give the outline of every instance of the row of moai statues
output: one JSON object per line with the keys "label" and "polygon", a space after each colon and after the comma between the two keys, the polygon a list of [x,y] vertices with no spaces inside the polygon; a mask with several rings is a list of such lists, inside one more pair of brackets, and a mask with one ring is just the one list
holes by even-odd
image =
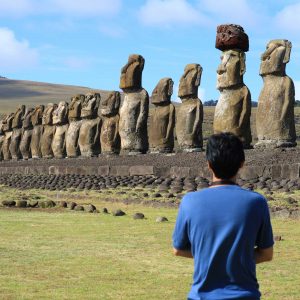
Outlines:
{"label": "row of moai statues", "polygon": [[[145,60],[141,55],[130,55],[127,64],[121,69],[120,86],[125,96],[121,105],[121,95],[118,91],[111,92],[103,101],[99,93],[90,93],[86,95],[77,95],[72,98],[70,105],[63,101],[58,104],[49,104],[45,109],[41,104],[34,109],[26,109],[24,105],[20,106],[16,112],[8,115],[0,122],[0,160],[38,158],[93,156],[100,154],[137,154],[149,152],[154,153],[171,153],[174,148],[174,130],[177,137],[179,151],[191,152],[201,151],[203,144],[202,131],[203,107],[198,95],[202,72],[202,67],[198,64],[188,64],[180,81],[178,95],[183,103],[176,109],[171,102],[173,90],[173,82],[171,78],[164,78],[160,80],[152,93],[151,101],[154,106],[148,125],[149,101],[148,93],[142,86],[142,76]],[[213,126],[215,133],[224,132],[231,132],[239,136],[247,149],[251,147],[252,138],[250,125],[251,109],[251,93],[242,80],[246,70],[246,53],[249,48],[249,38],[240,25],[221,25],[217,27],[216,48],[222,51],[220,64],[217,70],[217,87],[221,94],[215,110]],[[256,122],[258,141],[255,147],[290,147],[296,145],[296,138],[294,114],[295,95],[293,81],[285,74],[285,68],[290,59],[291,43],[286,40],[272,40],[268,44],[261,61],[260,73],[264,81],[258,104]]]}
{"label": "row of moai statues", "polygon": [[39,105],[34,109],[28,109],[22,104],[15,113],[8,114],[0,123],[0,159],[6,160],[13,159],[79,157],[77,156],[90,157],[100,154],[117,154],[121,152],[125,154],[133,154],[146,153],[148,150],[153,153],[171,153],[174,148],[174,130],[176,130],[179,148],[184,151],[200,151],[202,147],[202,132],[203,110],[202,103],[197,97],[202,71],[200,64],[188,64],[180,81],[179,95],[183,102],[175,115],[175,108],[171,101],[173,90],[173,82],[171,78],[162,78],[153,91],[151,100],[155,108],[148,124],[149,98],[147,91],[142,88],[142,73],[144,66],[144,58],[140,55],[131,55],[127,63],[121,70],[120,88],[124,91],[124,98],[121,106],[121,94],[117,91],[111,92],[103,101],[99,93],[80,94],[72,97],[70,105],[64,101],[57,104],[49,103],[46,107]]}

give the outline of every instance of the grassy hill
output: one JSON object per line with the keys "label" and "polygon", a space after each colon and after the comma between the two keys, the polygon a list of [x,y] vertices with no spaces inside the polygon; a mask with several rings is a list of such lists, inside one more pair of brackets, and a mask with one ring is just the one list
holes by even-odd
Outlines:
{"label": "grassy hill", "polygon": [[68,85],[54,84],[30,81],[20,80],[12,80],[4,78],[0,78],[0,114],[2,114],[15,111],[18,105],[23,104],[30,107],[33,107],[39,104],[46,104],[50,102],[58,103],[60,101],[69,101],[72,95],[80,93],[85,94],[91,91],[96,91],[100,92],[102,96],[106,96],[107,91],[98,90],[87,87],[74,86]]}

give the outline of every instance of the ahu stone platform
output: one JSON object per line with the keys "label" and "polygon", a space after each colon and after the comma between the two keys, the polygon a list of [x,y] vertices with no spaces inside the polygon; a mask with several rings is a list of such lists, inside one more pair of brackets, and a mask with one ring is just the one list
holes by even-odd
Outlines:
{"label": "ahu stone platform", "polygon": [[[0,161],[0,175],[9,174],[44,174],[42,175],[53,174],[57,175],[64,174],[95,175],[108,176],[146,176],[150,175],[162,177],[201,177],[210,178],[210,175],[205,158],[205,152],[199,153],[154,154],[149,154],[130,156],[126,155],[114,156],[110,156],[100,155],[99,157],[83,158],[47,159],[8,161]],[[262,177],[267,177],[273,179],[287,178],[288,179],[295,179],[300,178],[300,148],[288,148],[286,149],[262,150],[254,149],[246,150],[246,163],[240,174],[240,178],[244,180],[250,180]]]}

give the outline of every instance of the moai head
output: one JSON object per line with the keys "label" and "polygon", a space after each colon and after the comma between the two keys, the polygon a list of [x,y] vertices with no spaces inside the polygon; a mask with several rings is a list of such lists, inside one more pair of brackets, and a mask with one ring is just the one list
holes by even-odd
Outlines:
{"label": "moai head", "polygon": [[134,55],[130,55],[128,59],[128,63],[121,69],[120,86],[119,87],[124,91],[137,90],[142,88],[142,73],[144,66],[145,60],[142,56],[137,54],[132,54]]}
{"label": "moai head", "polygon": [[86,95],[82,105],[81,113],[81,117],[86,118],[93,118],[97,117],[98,110],[100,103],[100,101],[101,97],[99,93],[88,93]]}
{"label": "moai head", "polygon": [[42,119],[42,124],[45,125],[53,125],[53,113],[56,108],[57,108],[57,104],[49,103],[48,102],[47,106],[44,111]]}
{"label": "moai head", "polygon": [[25,105],[20,105],[14,115],[13,121],[12,124],[12,128],[21,128],[22,126],[23,119],[25,112],[26,108]]}
{"label": "moai head", "polygon": [[100,114],[103,116],[111,116],[116,115],[119,111],[120,104],[121,98],[120,93],[116,91],[114,91],[110,93],[107,98],[101,101],[100,110]]}
{"label": "moai head", "polygon": [[285,72],[286,64],[289,62],[292,45],[288,40],[272,40],[267,44],[266,51],[261,55],[260,75],[262,76],[271,74],[284,76]]}
{"label": "moai head", "polygon": [[171,78],[164,78],[160,80],[153,91],[152,94],[151,100],[152,104],[156,105],[170,103],[171,101],[171,97],[173,93],[173,87],[174,83]]}
{"label": "moai head", "polygon": [[40,125],[42,124],[43,114],[45,109],[44,105],[38,105],[38,107],[37,105],[32,113],[31,120],[33,126]]}
{"label": "moai head", "polygon": [[180,79],[178,96],[182,99],[189,97],[197,97],[198,93],[198,87],[200,86],[202,71],[203,70],[200,64],[189,64],[184,68],[184,73]]}
{"label": "moai head", "polygon": [[32,120],[31,122],[32,115],[34,111],[34,109],[32,108],[27,108],[25,112],[23,120],[23,125],[21,126],[25,129],[28,129],[32,127]]}
{"label": "moai head", "polygon": [[221,57],[221,62],[217,70],[217,88],[220,89],[229,88],[243,83],[243,76],[246,71],[246,67],[245,60],[246,60],[245,53],[240,50],[236,49],[234,50],[229,50],[222,52]]}
{"label": "moai head", "polygon": [[68,103],[64,101],[60,101],[58,106],[53,112],[53,125],[60,125],[68,123]]}
{"label": "moai head", "polygon": [[12,124],[14,116],[14,113],[9,113],[11,114],[7,114],[2,121],[2,127],[4,132],[7,132],[12,130]]}
{"label": "moai head", "polygon": [[81,115],[82,103],[83,103],[85,99],[85,95],[81,94],[77,94],[71,98],[71,102],[69,107],[69,111],[68,115],[69,119],[79,119]]}

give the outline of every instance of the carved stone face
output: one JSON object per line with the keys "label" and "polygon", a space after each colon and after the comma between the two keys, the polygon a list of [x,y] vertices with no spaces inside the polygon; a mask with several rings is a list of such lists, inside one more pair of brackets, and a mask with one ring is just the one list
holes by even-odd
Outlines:
{"label": "carved stone face", "polygon": [[101,102],[100,108],[100,112],[102,116],[111,116],[116,115],[119,111],[121,96],[120,98],[120,93],[116,91],[114,91],[110,93],[107,98],[102,101]]}
{"label": "carved stone face", "polygon": [[85,95],[81,94],[79,94],[71,98],[71,102],[69,108],[69,119],[72,118],[76,119],[80,118],[81,114],[82,104],[83,103],[85,99]]}
{"label": "carved stone face", "polygon": [[32,114],[34,111],[34,109],[32,108],[28,108],[27,110],[26,108],[25,114],[23,120],[23,126],[21,126],[25,129],[33,127],[32,126],[31,120]]}
{"label": "carved stone face", "polygon": [[32,113],[31,120],[33,126],[40,125],[42,124],[43,113],[45,108],[44,105],[38,105],[38,107],[37,105]]}
{"label": "carved stone face", "polygon": [[265,75],[272,74],[285,75],[285,65],[289,62],[291,49],[292,46],[290,42],[286,40],[272,40],[267,44],[266,51],[262,55],[261,60],[260,71],[260,75],[264,76]]}
{"label": "carved stone face", "polygon": [[99,93],[89,93],[87,94],[86,95],[83,104],[82,103],[81,117],[87,118],[96,117],[97,115],[98,109],[100,104],[100,100],[101,98]]}
{"label": "carved stone face", "polygon": [[68,103],[64,101],[61,101],[58,106],[53,112],[53,124],[55,125],[60,124],[64,124],[68,122]]}
{"label": "carved stone face", "polygon": [[136,90],[141,88],[142,86],[142,73],[144,66],[145,61],[143,57],[141,55],[133,54],[135,55],[130,55],[128,59],[128,63],[123,67],[121,71],[120,84],[120,88],[125,91],[128,90]]}
{"label": "carved stone face", "polygon": [[49,103],[44,111],[42,119],[42,124],[45,125],[52,125],[53,123],[53,112],[57,107],[57,105],[52,103]]}
{"label": "carved stone face", "polygon": [[20,105],[14,115],[13,121],[12,124],[12,128],[21,128],[22,126],[23,117],[25,113],[25,109],[26,109],[25,105]]}
{"label": "carved stone face", "polygon": [[151,100],[153,104],[157,104],[170,103],[171,101],[171,97],[173,93],[173,85],[174,83],[171,78],[164,78],[160,80],[154,90],[153,89]]}
{"label": "carved stone face", "polygon": [[237,50],[230,50],[222,52],[221,57],[221,62],[217,70],[217,89],[229,88],[237,85],[243,83],[243,75],[246,71],[245,64],[245,56],[244,52]]}
{"label": "carved stone face", "polygon": [[202,71],[202,67],[198,64],[188,64],[185,68],[184,73],[180,80],[178,96],[181,98],[183,98],[191,96],[197,97],[198,91],[198,87],[200,86]]}
{"label": "carved stone face", "polygon": [[2,127],[4,132],[11,131],[12,129],[12,124],[14,116],[14,113],[9,113],[11,114],[6,115],[2,121]]}

